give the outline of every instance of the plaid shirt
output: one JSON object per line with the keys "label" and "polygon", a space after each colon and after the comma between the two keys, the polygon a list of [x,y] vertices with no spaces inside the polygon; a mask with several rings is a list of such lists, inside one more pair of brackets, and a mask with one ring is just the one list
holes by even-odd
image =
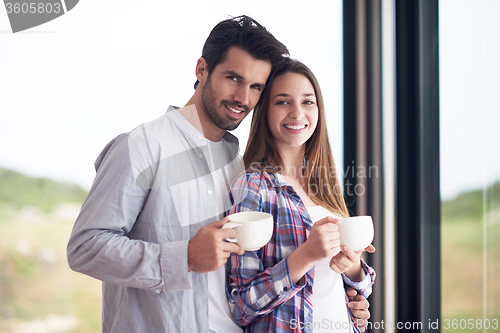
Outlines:
{"label": "plaid shirt", "polygon": [[[249,171],[236,179],[231,189],[230,198],[234,204],[228,214],[244,211],[262,211],[274,215],[274,232],[269,244],[256,251],[246,251],[243,256],[232,254],[228,268],[229,281],[226,290],[231,311],[236,321],[246,327],[246,332],[313,332],[313,299],[314,267],[303,276],[296,284],[292,283],[288,269],[287,257],[306,241],[313,224],[304,204],[292,187],[285,182],[278,173],[256,172]],[[362,262],[362,266],[367,276],[360,282],[352,282],[342,273],[344,282],[359,291],[363,296],[368,297],[376,275],[373,269]],[[351,331],[359,332],[348,307],[347,309],[351,324]],[[272,168],[266,164],[260,164],[260,168]],[[346,294],[346,305],[348,299]]]}

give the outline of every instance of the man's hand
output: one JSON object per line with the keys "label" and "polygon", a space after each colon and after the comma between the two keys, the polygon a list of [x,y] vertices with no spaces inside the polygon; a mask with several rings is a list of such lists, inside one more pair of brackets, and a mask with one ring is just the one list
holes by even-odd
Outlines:
{"label": "man's hand", "polygon": [[227,216],[221,220],[216,221],[200,229],[188,243],[188,271],[194,271],[199,273],[203,273],[216,270],[226,263],[228,257],[233,253],[243,255],[244,251],[241,247],[234,243],[227,242],[223,239],[235,237],[236,233],[232,228],[221,229],[222,226],[230,220]]}
{"label": "man's hand", "polygon": [[354,288],[346,286],[346,292],[349,298],[349,302],[348,306],[353,316],[354,322],[357,326],[361,332],[364,332],[367,325],[367,321],[370,317],[370,313],[368,309],[370,305],[364,296],[358,293]]}

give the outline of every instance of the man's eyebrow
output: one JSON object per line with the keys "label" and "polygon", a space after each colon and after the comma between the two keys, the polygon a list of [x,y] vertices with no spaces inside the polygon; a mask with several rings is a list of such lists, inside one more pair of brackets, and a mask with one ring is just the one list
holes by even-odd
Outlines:
{"label": "man's eyebrow", "polygon": [[239,79],[244,79],[244,77],[232,70],[226,70],[224,73],[224,74],[233,76]]}
{"label": "man's eyebrow", "polygon": [[254,84],[253,85],[258,87],[263,90],[265,89],[266,85],[267,84],[256,83]]}
{"label": "man's eyebrow", "polygon": [[[237,78],[241,80],[244,80],[244,77],[232,70],[228,70],[224,71],[224,73],[225,75],[229,75]],[[256,83],[252,85],[255,86],[256,86],[262,89],[262,90],[265,89],[266,85],[267,84],[260,83]]]}

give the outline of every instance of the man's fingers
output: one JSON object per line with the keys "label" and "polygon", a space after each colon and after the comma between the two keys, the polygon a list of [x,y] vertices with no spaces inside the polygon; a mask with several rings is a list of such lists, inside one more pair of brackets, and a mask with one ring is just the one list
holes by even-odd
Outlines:
{"label": "man's fingers", "polygon": [[232,228],[223,228],[225,229],[220,229],[216,231],[217,235],[217,237],[221,239],[232,238],[236,236],[236,231]]}
{"label": "man's fingers", "polygon": [[347,287],[346,290],[347,295],[350,297],[355,297],[357,295],[357,291],[353,288],[351,287]]}
{"label": "man's fingers", "polygon": [[224,244],[223,251],[226,252],[231,253],[235,253],[239,255],[243,255],[245,251],[245,250],[235,243],[229,243],[229,242]]}
{"label": "man's fingers", "polygon": [[370,312],[366,309],[353,309],[350,307],[351,314],[355,317],[362,319],[367,320],[370,318]]}
{"label": "man's fingers", "polygon": [[206,226],[206,228],[215,229],[219,229],[225,224],[228,222],[229,222],[229,216],[227,216],[220,220],[218,220]]}
{"label": "man's fingers", "polygon": [[[364,297],[361,299],[358,297],[357,296],[355,301],[353,301],[349,302],[348,307],[353,310],[367,310],[370,306],[370,304]],[[370,317],[366,318],[367,319]]]}
{"label": "man's fingers", "polygon": [[366,310],[357,310],[351,309],[351,314],[358,319],[359,319],[359,321],[363,320],[367,320],[370,319],[370,311]]}
{"label": "man's fingers", "polygon": [[358,318],[361,322],[361,320],[368,320],[370,317],[370,312],[367,310],[357,310],[351,309],[351,313],[354,317]]}
{"label": "man's fingers", "polygon": [[361,332],[365,332],[365,328],[367,324],[367,321],[364,320],[359,318],[356,318],[356,324],[358,328],[360,331]]}

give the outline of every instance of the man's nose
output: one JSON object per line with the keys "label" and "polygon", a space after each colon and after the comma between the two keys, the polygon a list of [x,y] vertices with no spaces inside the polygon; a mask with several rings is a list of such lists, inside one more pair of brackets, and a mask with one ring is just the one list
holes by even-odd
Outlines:
{"label": "man's nose", "polygon": [[248,105],[249,103],[249,93],[250,87],[240,87],[236,92],[234,97],[237,102],[241,105]]}

